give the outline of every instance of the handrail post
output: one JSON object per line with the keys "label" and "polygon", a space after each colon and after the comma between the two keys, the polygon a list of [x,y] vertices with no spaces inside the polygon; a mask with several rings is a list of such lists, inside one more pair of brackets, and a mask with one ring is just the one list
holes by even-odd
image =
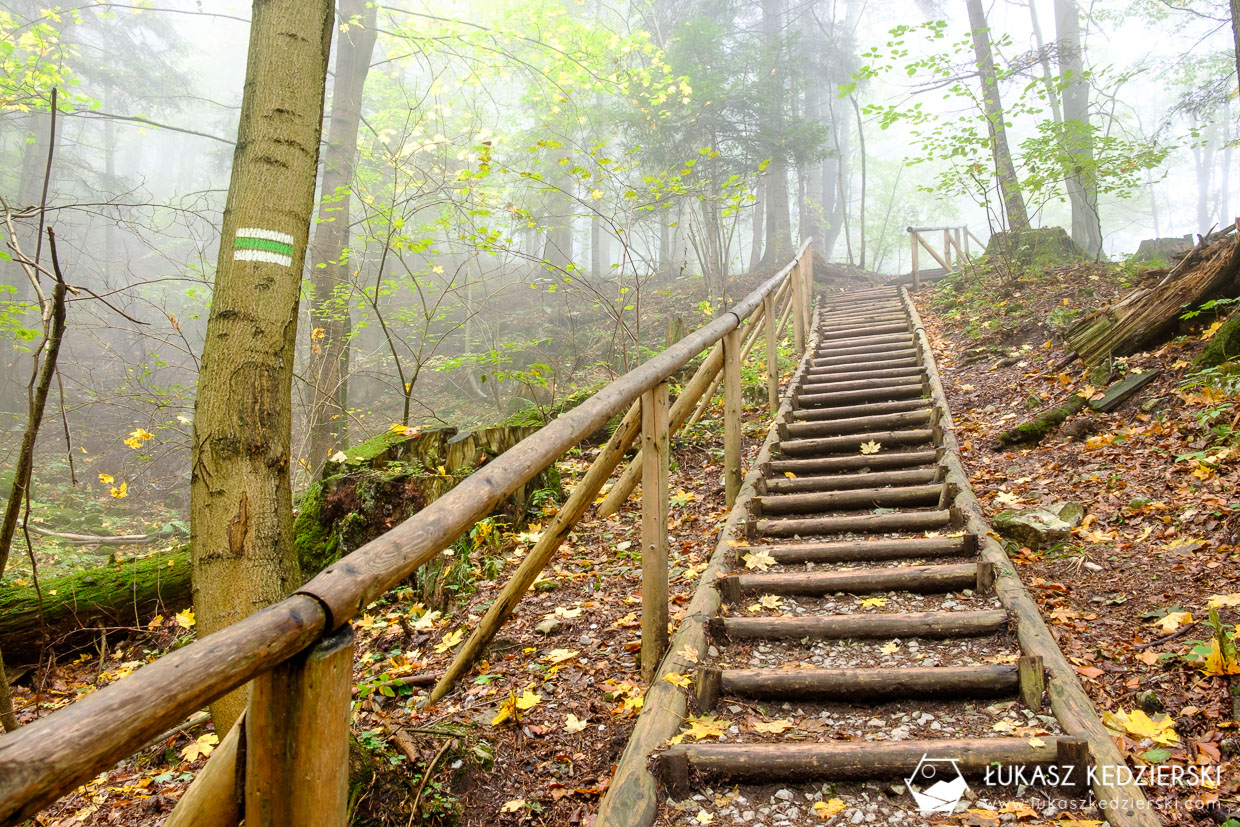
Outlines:
{"label": "handrail post", "polygon": [[766,347],[766,365],[768,392],[768,403],[770,414],[774,416],[779,406],[778,352],[777,347],[777,315],[773,297],[769,294],[763,297],[763,306]]}
{"label": "handrail post", "polygon": [[313,646],[254,679],[246,717],[245,824],[249,827],[280,827],[297,824],[313,824],[325,827],[344,827],[347,822],[348,777],[348,739],[350,719],[354,638],[352,627],[347,624]]}
{"label": "handrail post", "polygon": [[917,231],[910,231],[912,284],[914,289],[920,288],[919,257],[919,240]]}
{"label": "handrail post", "polygon": [[970,258],[969,241],[967,228],[963,227],[959,227],[956,231],[957,237],[957,246],[960,251],[963,258],[966,259]]}
{"label": "handrail post", "polygon": [[945,229],[943,232],[943,240],[944,256],[949,272],[951,269],[952,258],[951,239],[951,230]]}
{"label": "handrail post", "polygon": [[[742,479],[741,466],[741,410],[742,404],[740,336],[738,328],[726,333],[723,339],[724,353],[724,467],[725,505],[730,508],[734,505],[739,494]],[[798,314],[798,321],[804,318]]]}
{"label": "handrail post", "polygon": [[652,681],[668,645],[669,604],[668,599],[669,421],[668,384],[665,380],[641,396],[642,428],[642,578],[641,663],[643,679]]}
{"label": "handrail post", "polygon": [[804,286],[799,267],[795,267],[789,271],[788,278],[791,284],[792,294],[794,325],[794,341],[797,354],[803,353],[806,345],[805,313],[804,308],[805,303]]}

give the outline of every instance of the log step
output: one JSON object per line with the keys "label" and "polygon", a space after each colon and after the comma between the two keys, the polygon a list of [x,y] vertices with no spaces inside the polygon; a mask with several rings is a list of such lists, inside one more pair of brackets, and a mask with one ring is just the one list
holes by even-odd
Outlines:
{"label": "log step", "polygon": [[750,546],[737,549],[737,553],[744,552],[765,551],[779,564],[805,563],[860,562],[977,554],[977,539],[975,535],[966,534],[958,537],[925,537],[851,541],[825,543],[808,543]]}
{"label": "log step", "polygon": [[906,333],[910,330],[907,320],[878,324],[859,324],[849,328],[830,330],[822,330],[819,337],[821,342],[829,342],[833,340],[850,338],[864,332],[869,335],[880,335],[901,332]]}
{"label": "log step", "polygon": [[831,382],[836,382],[916,376],[924,373],[924,369],[916,364],[915,360],[902,360],[908,363],[900,367],[884,368],[879,368],[871,366],[861,369],[847,372],[829,369],[821,371],[807,371],[804,375],[806,384],[823,384]]}
{"label": "log step", "polygon": [[908,323],[907,315],[902,312],[886,312],[847,314],[836,320],[825,321],[818,327],[821,333],[834,333],[852,330],[857,331],[862,331],[871,326],[893,324],[903,324],[907,329]]}
{"label": "log step", "polygon": [[976,637],[994,634],[1006,628],[1008,616],[1004,610],[975,611],[874,613],[845,615],[825,615],[802,617],[714,617],[707,624],[714,640],[752,640],[801,639],[806,638],[824,640],[905,638],[945,639],[960,637]]}
{"label": "log step", "polygon": [[796,421],[824,421],[872,415],[920,410],[930,410],[930,401],[927,397],[907,400],[898,400],[890,402],[843,406],[819,409],[797,409],[792,412],[792,418]]}
{"label": "log step", "polygon": [[825,356],[834,355],[842,350],[865,346],[901,344],[914,342],[912,332],[905,327],[903,331],[896,333],[861,336],[832,340],[818,345],[816,353]]}
{"label": "log step", "polygon": [[851,362],[843,364],[808,369],[804,374],[808,377],[826,376],[874,370],[884,370],[918,366],[917,360],[911,356],[906,358],[878,361],[867,361],[863,363]]}
{"label": "log step", "polygon": [[980,591],[979,585],[993,578],[986,563],[971,563],[936,565],[920,565],[891,568],[862,569],[842,572],[824,571],[800,571],[752,573],[723,576],[716,581],[716,586],[725,601],[734,604],[739,602],[742,594],[751,592],[784,595],[819,596],[841,592],[860,594],[899,591],[923,594],[942,594],[969,589]]}
{"label": "log step", "polygon": [[935,484],[882,488],[863,488],[848,490],[783,494],[755,497],[753,515],[811,514],[835,510],[856,510],[860,509],[929,506],[939,504],[948,486],[942,482]]}
{"label": "log step", "polygon": [[951,508],[890,513],[774,520],[761,519],[748,523],[750,536],[804,536],[851,533],[890,533],[935,530],[959,526],[962,521],[960,515]]}
{"label": "log step", "polygon": [[[924,761],[950,763],[964,776],[983,776],[990,766],[1062,766],[1064,771],[1056,774],[1073,784],[1085,778],[1086,768],[1075,765],[1075,757],[1081,755],[1082,740],[1058,736],[1041,736],[1038,740],[1019,737],[922,739],[915,740],[806,743],[708,743],[676,744],[658,756],[658,774],[670,797],[680,799],[690,794],[690,772],[733,782],[760,783],[776,781],[829,779],[833,781],[906,778],[923,768]],[[937,779],[931,770],[921,784],[928,787]],[[943,781],[951,781],[957,774],[948,767]]]}
{"label": "log step", "polygon": [[810,358],[810,368],[815,369],[825,367],[845,365],[852,369],[860,363],[870,363],[877,360],[904,359],[917,359],[917,351],[911,347],[898,347],[890,350],[889,355],[881,356],[874,356],[864,359],[860,359],[855,356],[834,356],[814,358]]}
{"label": "log step", "polygon": [[937,419],[937,408],[923,408],[918,410],[895,413],[845,418],[816,422],[805,422],[781,423],[778,428],[778,433],[781,440],[865,433],[871,430],[901,428],[933,424]]}
{"label": "log step", "polygon": [[848,391],[818,394],[794,394],[794,403],[800,407],[829,407],[858,404],[868,402],[882,402],[899,400],[928,398],[924,383],[891,386],[885,389]]}
{"label": "log step", "polygon": [[878,431],[838,436],[780,441],[778,449],[781,456],[806,456],[836,453],[853,453],[859,451],[862,445],[871,442],[876,442],[883,448],[898,446],[913,446],[936,442],[941,435],[935,427],[919,429],[910,429],[895,431]]}
{"label": "log step", "polygon": [[757,487],[759,495],[792,494],[825,491],[842,491],[868,485],[876,488],[884,486],[909,486],[922,485],[942,481],[946,470],[940,466],[907,470],[833,475],[829,476],[781,477],[759,480]]}
{"label": "log step", "polygon": [[695,686],[717,688],[716,696],[779,700],[830,701],[887,701],[901,699],[986,698],[1016,696],[1020,687],[1019,667],[1014,664],[955,667],[915,667],[828,669],[789,669],[767,668],[721,669],[706,667],[699,670]]}
{"label": "log step", "polygon": [[823,364],[822,360],[835,359],[844,360],[826,364],[840,364],[846,362],[854,363],[879,358],[894,358],[891,354],[900,353],[903,357],[913,350],[909,336],[909,343],[903,344],[899,342],[889,343],[883,343],[832,348],[829,352],[817,354],[811,361],[812,366],[817,367]]}
{"label": "log step", "polygon": [[900,371],[894,376],[878,376],[866,378],[847,380],[813,381],[805,380],[798,389],[801,394],[816,394],[858,390],[879,390],[889,387],[924,380],[924,371],[920,369],[914,369],[910,372],[906,371]]}
{"label": "log step", "polygon": [[780,459],[771,461],[765,472],[765,476],[771,477],[789,472],[799,475],[826,474],[871,470],[909,468],[936,463],[942,458],[941,449],[889,452],[866,455],[796,459]]}

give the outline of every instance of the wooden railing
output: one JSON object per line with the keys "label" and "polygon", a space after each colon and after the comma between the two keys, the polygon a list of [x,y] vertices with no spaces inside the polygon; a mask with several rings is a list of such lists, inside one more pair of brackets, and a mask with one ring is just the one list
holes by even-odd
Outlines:
{"label": "wooden railing", "polygon": [[[516,489],[627,407],[625,418],[457,656],[430,697],[441,698],[468,669],[595,497],[640,431],[642,497],[642,667],[651,675],[667,647],[667,486],[669,437],[723,375],[724,397],[725,492],[731,506],[741,482],[741,360],[765,329],[766,373],[772,407],[778,403],[776,343],[788,313],[793,317],[796,349],[803,352],[810,323],[812,259],[807,239],[789,264],[717,318],[623,376],[469,476],[455,488],[395,528],[328,567],[286,600],[149,663],[129,676],[0,739],[0,824],[14,823],[33,814],[228,692],[253,680],[247,712],[222,741],[165,824],[226,825],[344,825],[347,805],[347,743],[351,700],[353,637],[350,622],[365,608],[451,544]],[[669,409],[668,378],[708,348],[711,352]]]}
{"label": "wooden railing", "polygon": [[[919,264],[919,249],[924,248],[946,272],[953,272],[953,248],[957,262],[961,262],[970,257],[969,240],[976,241],[980,248],[986,247],[965,225],[955,226],[915,227],[911,226],[906,228],[910,236],[912,281],[914,288],[920,287],[921,271]],[[929,240],[929,234],[942,231],[942,255],[937,251]]]}

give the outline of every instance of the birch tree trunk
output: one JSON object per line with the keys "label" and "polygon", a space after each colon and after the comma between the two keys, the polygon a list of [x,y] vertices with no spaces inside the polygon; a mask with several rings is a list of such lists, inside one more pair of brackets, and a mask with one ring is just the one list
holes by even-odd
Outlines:
{"label": "birch tree trunk", "polygon": [[[301,582],[293,544],[290,478],[291,393],[299,295],[315,195],[325,82],[332,32],[333,9],[329,0],[254,0],[244,94],[201,367],[192,445],[191,520],[194,601],[200,635],[207,635],[287,596]],[[217,728],[227,732],[243,709],[247,692],[243,687],[211,705]]]}
{"label": "birch tree trunk", "polygon": [[1095,163],[1089,111],[1088,84],[1085,77],[1078,8],[1075,0],[1055,0],[1056,31],[1063,92],[1063,138],[1067,144],[1065,148],[1072,161],[1072,172],[1065,181],[1071,208],[1071,237],[1075,244],[1096,259],[1102,252],[1102,237],[1098,207]]}
{"label": "birch tree trunk", "polygon": [[981,0],[966,0],[985,113],[987,120],[1000,194],[1009,231],[1020,232],[1029,224],[1025,202],[1018,181],[1008,144],[1003,111],[987,23]]}
{"label": "birch tree trunk", "polygon": [[765,83],[768,124],[759,125],[766,136],[766,149],[771,159],[766,175],[766,238],[761,265],[768,267],[777,267],[792,254],[790,209],[788,191],[788,169],[787,150],[783,144],[785,125],[784,98],[787,92],[787,83],[784,76],[786,69],[782,45],[784,18],[784,0],[762,0],[762,19]]}
{"label": "birch tree trunk", "polygon": [[313,285],[311,374],[314,378],[309,419],[310,443],[307,461],[313,474],[318,472],[331,454],[347,442],[347,406],[348,340],[351,330],[350,308],[347,287],[351,270],[357,266],[348,255],[353,174],[355,169],[363,90],[376,40],[376,7],[361,0],[339,0],[341,30],[338,36],[332,99],[324,157],[324,169],[317,223],[311,247],[311,280]]}

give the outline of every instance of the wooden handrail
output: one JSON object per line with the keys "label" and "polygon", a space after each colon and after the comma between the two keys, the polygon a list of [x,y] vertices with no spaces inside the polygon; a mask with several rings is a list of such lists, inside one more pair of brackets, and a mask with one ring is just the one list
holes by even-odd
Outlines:
{"label": "wooden handrail", "polygon": [[287,599],[149,663],[130,675],[0,739],[0,823],[12,823],[30,816],[97,773],[138,750],[152,738],[214,700],[284,662],[357,616],[363,608],[405,579],[492,510],[504,498],[628,406],[736,328],[788,277],[805,278],[801,260],[811,242],[806,238],[792,261],[714,320],[634,369],[470,475],[453,489],[393,529],[331,565]]}

